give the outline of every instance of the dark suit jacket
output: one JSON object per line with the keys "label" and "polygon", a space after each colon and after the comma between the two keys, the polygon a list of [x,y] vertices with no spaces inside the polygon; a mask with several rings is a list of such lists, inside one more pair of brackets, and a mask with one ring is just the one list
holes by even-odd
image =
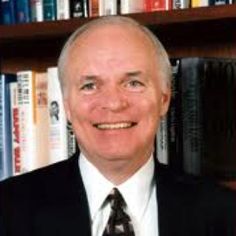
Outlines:
{"label": "dark suit jacket", "polygon": [[[0,236],[87,236],[91,235],[89,209],[85,191],[78,166],[78,158],[75,156],[68,160],[18,177],[9,179],[0,184]],[[222,189],[216,185],[184,176],[178,176],[171,172],[165,167],[158,164],[156,167],[156,176],[158,208],[158,221],[160,236],[231,236],[235,235],[234,231],[236,227],[235,208],[236,199],[234,194],[226,189]]]}

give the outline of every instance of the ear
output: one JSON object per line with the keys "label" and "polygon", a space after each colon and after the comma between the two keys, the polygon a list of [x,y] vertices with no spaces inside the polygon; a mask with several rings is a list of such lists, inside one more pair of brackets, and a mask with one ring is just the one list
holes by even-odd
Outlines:
{"label": "ear", "polygon": [[70,123],[71,121],[71,114],[68,101],[65,97],[63,100],[63,102],[66,115],[67,118]]}
{"label": "ear", "polygon": [[164,89],[163,89],[161,97],[161,106],[160,113],[161,117],[165,116],[168,110],[170,102],[171,96],[171,90],[169,86],[167,87]]}

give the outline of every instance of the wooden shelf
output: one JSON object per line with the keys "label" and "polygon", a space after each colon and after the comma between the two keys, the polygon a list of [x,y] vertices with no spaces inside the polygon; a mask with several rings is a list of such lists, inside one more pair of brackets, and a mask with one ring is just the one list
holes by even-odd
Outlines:
{"label": "wooden shelf", "polygon": [[[127,15],[149,27],[159,38],[163,43],[171,57],[194,56],[236,57],[236,32],[235,28],[236,22],[236,5],[215,6],[177,10],[131,14]],[[2,71],[16,71],[20,69],[24,69],[26,64],[31,68],[40,69],[50,65],[54,65],[59,54],[60,50],[66,39],[73,31],[92,18],[73,18],[75,19],[56,21],[12,25],[8,26],[4,25],[0,25],[0,63]]]}
{"label": "wooden shelf", "polygon": [[[231,5],[195,8],[178,10],[164,11],[145,13],[131,14],[127,15],[135,19],[141,23],[150,27],[158,30],[158,28],[162,29],[163,27],[172,29],[173,25],[183,25],[185,28],[185,24],[190,25],[192,33],[196,30],[194,26],[199,24],[205,28],[209,28],[208,24],[211,23],[217,24],[221,28],[227,30],[227,26],[232,25],[236,22],[236,3],[235,5]],[[15,42],[21,40],[40,40],[52,37],[64,37],[71,33],[78,27],[91,19],[87,18],[81,19],[77,18],[73,18],[75,19],[34,23],[20,24],[7,26],[5,25],[0,25],[0,43],[10,43]],[[182,28],[179,26],[178,30]]]}

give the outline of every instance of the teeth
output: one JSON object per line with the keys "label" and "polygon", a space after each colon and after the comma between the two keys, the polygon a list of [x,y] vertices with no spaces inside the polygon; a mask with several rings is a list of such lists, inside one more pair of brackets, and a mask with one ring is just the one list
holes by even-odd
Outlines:
{"label": "teeth", "polygon": [[101,124],[97,124],[96,126],[97,128],[105,130],[106,129],[123,129],[131,127],[133,124],[130,122],[121,122],[123,123],[108,124],[105,123]]}

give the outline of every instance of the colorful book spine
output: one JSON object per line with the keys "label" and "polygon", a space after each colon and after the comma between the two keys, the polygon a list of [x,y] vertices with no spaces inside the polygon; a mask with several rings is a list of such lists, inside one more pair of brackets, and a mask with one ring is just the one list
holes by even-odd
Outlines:
{"label": "colorful book spine", "polygon": [[99,0],[89,0],[89,17],[95,17],[99,16]]}
{"label": "colorful book spine", "polygon": [[57,14],[56,9],[57,11],[56,0],[43,0],[43,20],[46,21],[56,20]]}
{"label": "colorful book spine", "polygon": [[20,148],[22,160],[22,172],[27,172],[35,169],[35,163],[37,163],[36,150],[36,105],[35,82],[35,71],[17,71],[18,89],[18,95],[19,101],[18,99],[19,106],[20,116]]}
{"label": "colorful book spine", "polygon": [[56,13],[57,11],[57,20],[69,19],[70,17],[70,1],[68,0],[57,0],[56,4],[57,8]]}
{"label": "colorful book spine", "polygon": [[17,82],[12,82],[10,85],[10,89],[11,107],[11,116],[12,136],[12,159],[13,171],[13,175],[17,175],[22,173],[22,164],[20,152],[20,121],[19,114],[18,95],[18,86]]}
{"label": "colorful book spine", "polygon": [[168,10],[172,9],[172,0],[146,0],[145,3],[145,11],[148,12],[164,10]]}
{"label": "colorful book spine", "polygon": [[12,140],[11,135],[12,131],[11,126],[10,103],[10,83],[16,81],[16,76],[11,74],[1,74],[0,77],[0,180],[2,180],[11,176],[12,176],[13,172],[12,167],[12,146],[11,144]]}
{"label": "colorful book spine", "polygon": [[33,22],[42,22],[43,20],[43,0],[30,0],[31,16],[32,23]]}
{"label": "colorful book spine", "polygon": [[200,7],[209,6],[209,1],[207,0],[191,0],[191,6],[192,8],[196,7]]}
{"label": "colorful book spine", "polygon": [[16,8],[16,22],[19,23],[27,23],[31,22],[31,13],[30,2],[27,0],[19,0],[15,1],[16,6],[15,10]]}
{"label": "colorful book spine", "polygon": [[8,25],[9,24],[14,24],[16,23],[15,8],[15,1],[13,0],[1,0],[0,5],[1,3],[1,23],[4,24]]}

